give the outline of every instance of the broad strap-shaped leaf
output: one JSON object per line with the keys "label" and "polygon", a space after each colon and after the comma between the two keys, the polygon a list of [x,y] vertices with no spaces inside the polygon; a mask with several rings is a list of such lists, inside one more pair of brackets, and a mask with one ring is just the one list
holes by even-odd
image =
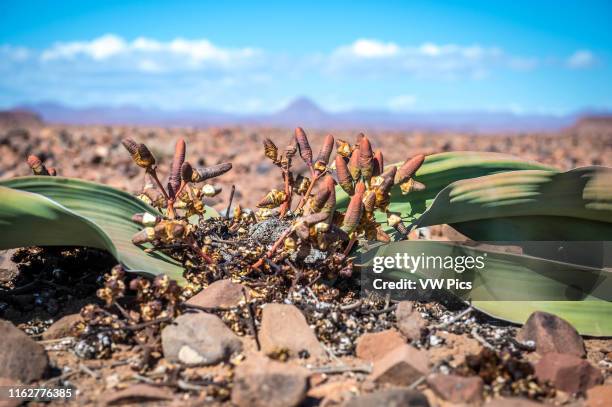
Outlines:
{"label": "broad strap-shaped leaf", "polygon": [[479,240],[612,240],[612,168],[594,166],[575,169],[562,173],[535,170],[517,171],[486,176],[454,182],[441,191],[428,209],[419,218],[415,224],[420,227],[441,224],[449,224],[472,239]]}
{"label": "broad strap-shaped leaf", "polygon": [[[388,281],[407,279],[417,280],[421,278],[454,279],[472,283],[472,290],[448,290],[463,299],[470,299],[476,308],[495,317],[517,323],[524,323],[533,311],[540,310],[550,312],[567,320],[582,334],[601,336],[612,336],[612,301],[612,271],[603,269],[562,262],[521,254],[507,253],[491,246],[481,247],[467,247],[447,242],[425,241],[405,241],[377,246],[357,257],[356,266],[359,271],[372,270],[373,257],[395,257],[397,253],[418,257],[424,255],[432,258],[463,257],[468,256],[484,258],[485,267],[479,270],[471,266],[458,275],[457,270],[438,267],[419,267],[414,274],[404,269],[387,269],[381,274],[368,274],[373,278],[383,277]],[[362,287],[368,286],[362,278]]]}
{"label": "broad strap-shaped leaf", "polygon": [[[158,211],[126,192],[100,184],[81,180],[59,177],[40,177],[32,176],[11,179],[0,182],[0,224],[2,231],[0,235],[0,248],[11,248],[36,245],[41,246],[75,245],[95,247],[107,250],[130,270],[152,275],[166,274],[180,282],[185,282],[182,276],[183,267],[171,258],[158,252],[148,253],[131,242],[132,236],[142,228],[130,220],[133,214],[143,212],[158,214]],[[211,208],[207,208],[207,216],[213,216],[217,213]]]}

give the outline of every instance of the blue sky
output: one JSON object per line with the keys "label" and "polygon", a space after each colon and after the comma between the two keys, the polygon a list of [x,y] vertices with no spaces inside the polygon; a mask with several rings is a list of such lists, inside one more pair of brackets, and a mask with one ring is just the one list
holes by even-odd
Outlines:
{"label": "blue sky", "polygon": [[102,1],[22,2],[1,0],[0,5],[0,107],[52,100],[73,106],[126,105],[172,109],[210,109],[237,112],[268,112],[277,110],[299,96],[308,96],[326,109],[337,111],[358,108],[390,109],[401,111],[463,110],[491,110],[561,114],[587,108],[612,109],[612,1],[448,1],[326,2],[208,2]]}

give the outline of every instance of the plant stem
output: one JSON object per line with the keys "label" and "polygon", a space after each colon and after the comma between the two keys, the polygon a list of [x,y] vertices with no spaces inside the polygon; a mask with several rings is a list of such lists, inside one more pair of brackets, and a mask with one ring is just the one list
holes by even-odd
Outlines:
{"label": "plant stem", "polygon": [[234,196],[235,192],[235,185],[232,185],[231,191],[227,208],[225,213],[225,217],[229,219],[230,215],[230,211]]}
{"label": "plant stem", "polygon": [[271,258],[281,245],[284,241],[293,231],[293,227],[288,227],[279,237],[273,245],[268,251],[265,256],[252,265],[251,268],[258,269],[264,263],[265,259]]}
{"label": "plant stem", "polygon": [[146,172],[150,174],[152,178],[156,183],[158,187],[164,196],[165,200],[169,200],[169,196],[165,189],[161,183],[157,175],[155,167],[149,167],[151,168],[147,168]]}
{"label": "plant stem", "polygon": [[302,197],[295,210],[296,212],[302,208],[305,203],[313,188],[315,183],[327,172],[325,171],[324,171],[320,173],[314,173],[312,180],[307,190]]}
{"label": "plant stem", "polygon": [[284,191],[286,196],[285,201],[281,204],[280,209],[280,215],[279,215],[281,219],[283,218],[290,207],[291,197],[291,189],[289,183],[289,171],[283,169],[284,187]]}

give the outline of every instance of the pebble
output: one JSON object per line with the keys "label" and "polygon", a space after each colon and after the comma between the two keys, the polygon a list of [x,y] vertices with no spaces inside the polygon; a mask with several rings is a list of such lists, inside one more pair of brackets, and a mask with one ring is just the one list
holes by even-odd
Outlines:
{"label": "pebble", "polygon": [[556,388],[565,392],[572,394],[583,392],[596,385],[602,383],[603,379],[601,372],[587,361],[576,356],[568,354],[552,353],[547,353],[539,360],[535,366],[535,374],[540,382],[550,381]]}
{"label": "pebble", "polygon": [[408,386],[426,374],[428,370],[428,358],[426,352],[415,348],[409,345],[402,345],[389,352],[382,358],[374,363],[374,367],[371,376],[373,381],[380,384],[391,384],[401,386]]}
{"label": "pebble", "polygon": [[369,394],[362,395],[349,400],[342,405],[345,407],[376,407],[380,406],[395,407],[429,407],[429,403],[426,397],[420,392],[413,390],[398,388],[400,389],[392,389]]}
{"label": "pebble", "polygon": [[164,355],[170,361],[179,362],[189,365],[212,365],[229,359],[232,354],[242,350],[242,342],[217,316],[200,312],[184,314],[178,317],[173,324],[163,329],[161,336]]}
{"label": "pebble", "polygon": [[536,346],[536,352],[541,355],[551,352],[568,354],[582,357],[586,356],[585,346],[582,338],[571,324],[564,320],[552,314],[539,311],[532,313],[526,322],[517,334],[516,339],[521,342],[534,341]]}
{"label": "pebble", "polygon": [[49,362],[48,357],[43,347],[31,339],[26,334],[9,322],[4,320],[0,320],[0,338],[2,338],[2,345],[0,349],[0,377],[4,377],[26,383],[43,378],[47,371],[49,366]]}
{"label": "pebble", "polygon": [[402,301],[398,303],[395,313],[398,329],[406,338],[412,341],[416,341],[420,339],[427,325],[427,321],[423,318],[419,312],[413,308],[413,303],[410,301]]}
{"label": "pebble", "polygon": [[214,282],[197,294],[186,301],[187,304],[210,308],[219,307],[224,308],[237,307],[244,298],[243,287],[239,284],[235,283],[228,279],[223,279]]}
{"label": "pebble", "polygon": [[293,305],[285,304],[266,304],[263,309],[262,316],[261,328],[259,332],[259,339],[261,346],[263,352],[268,355],[277,353],[284,350],[288,351],[290,357],[301,357],[308,356],[316,359],[321,358],[325,358],[325,352],[318,340],[314,332],[309,326],[304,316],[300,310]]}
{"label": "pebble", "polygon": [[373,362],[381,358],[394,349],[405,344],[404,338],[395,330],[390,329],[379,332],[371,333],[365,333],[358,338],[356,346],[356,356],[361,359]]}
{"label": "pebble", "polygon": [[482,379],[479,376],[465,377],[454,375],[434,374],[427,377],[427,382],[431,389],[440,397],[453,403],[480,403],[482,399],[483,388],[484,384]]}
{"label": "pebble", "polygon": [[236,367],[231,398],[232,403],[240,407],[291,407],[300,405],[306,397],[307,383],[309,371],[302,367],[274,361],[262,356],[254,355]]}

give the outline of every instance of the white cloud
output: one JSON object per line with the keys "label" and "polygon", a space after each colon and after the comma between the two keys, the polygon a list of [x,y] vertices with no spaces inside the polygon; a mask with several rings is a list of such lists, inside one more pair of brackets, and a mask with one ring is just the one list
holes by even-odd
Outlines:
{"label": "white cloud", "polygon": [[417,99],[415,95],[406,94],[404,95],[399,95],[394,97],[389,100],[388,105],[389,109],[396,111],[405,111],[411,109],[415,104]]}
{"label": "white cloud", "polygon": [[343,74],[353,72],[360,74],[383,75],[407,73],[418,77],[442,77],[446,78],[465,77],[480,78],[486,76],[487,71],[495,65],[503,64],[509,66],[502,51],[496,47],[485,47],[478,45],[439,44],[428,42],[418,45],[411,45],[401,46],[392,42],[383,42],[373,39],[359,39],[350,44],[336,48],[327,59],[326,64],[329,72]]}
{"label": "white cloud", "polygon": [[400,48],[395,44],[391,42],[385,43],[379,41],[367,39],[359,39],[350,46],[348,50],[356,56],[366,58],[375,58],[392,56],[397,54]]}
{"label": "white cloud", "polygon": [[577,50],[570,56],[568,58],[566,62],[568,67],[575,69],[581,69],[590,67],[594,64],[596,59],[594,55],[591,51],[587,50]]}
{"label": "white cloud", "polygon": [[85,55],[97,60],[103,60],[117,54],[127,51],[128,45],[122,38],[111,34],[107,34],[90,41],[80,41],[60,43],[56,43],[51,48],[44,50],[40,58],[44,61],[59,59],[72,59],[80,55]]}
{"label": "white cloud", "polygon": [[155,72],[166,69],[166,65],[176,68],[181,66],[192,68],[201,66],[205,63],[218,64],[230,64],[250,59],[259,55],[260,51],[253,48],[239,48],[235,49],[218,47],[206,39],[191,39],[177,38],[166,42],[144,37],[139,37],[132,41],[128,41],[123,38],[113,34],[107,34],[89,41],[78,41],[57,43],[43,51],[40,56],[41,60],[47,62],[52,61],[73,60],[80,57],[85,57],[97,62],[102,62],[113,59],[135,60],[133,65],[149,72]]}

